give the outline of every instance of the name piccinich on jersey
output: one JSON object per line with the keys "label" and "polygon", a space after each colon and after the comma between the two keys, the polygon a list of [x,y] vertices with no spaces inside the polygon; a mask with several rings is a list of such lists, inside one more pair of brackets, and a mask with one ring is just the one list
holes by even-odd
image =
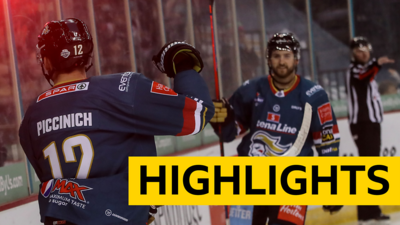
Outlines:
{"label": "name piccinich on jersey", "polygon": [[63,115],[57,116],[52,118],[48,118],[37,122],[37,133],[39,137],[42,134],[48,133],[52,131],[76,127],[83,127],[92,126],[92,113],[90,112],[84,112],[82,113],[74,113]]}

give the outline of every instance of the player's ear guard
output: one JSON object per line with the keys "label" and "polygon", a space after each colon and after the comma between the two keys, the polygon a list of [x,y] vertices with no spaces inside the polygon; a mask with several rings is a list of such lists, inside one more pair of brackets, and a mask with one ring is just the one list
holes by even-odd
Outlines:
{"label": "player's ear guard", "polygon": [[199,51],[189,44],[182,42],[177,41],[173,41],[164,45],[160,50],[157,55],[153,56],[152,60],[155,65],[162,73],[166,73],[168,77],[172,78],[180,71],[187,69],[193,69],[199,73],[200,73],[204,65]]}

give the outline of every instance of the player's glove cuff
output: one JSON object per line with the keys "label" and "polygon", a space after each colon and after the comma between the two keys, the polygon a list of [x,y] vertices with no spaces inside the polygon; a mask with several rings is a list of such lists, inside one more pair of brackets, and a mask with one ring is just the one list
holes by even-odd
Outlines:
{"label": "player's glove cuff", "polygon": [[192,46],[184,42],[179,42],[175,41],[166,44],[162,47],[158,54],[153,56],[152,61],[156,66],[162,73],[166,73],[168,77],[174,77],[181,70],[180,67],[183,68],[193,69],[198,72],[202,72],[201,71],[204,65],[199,51]]}

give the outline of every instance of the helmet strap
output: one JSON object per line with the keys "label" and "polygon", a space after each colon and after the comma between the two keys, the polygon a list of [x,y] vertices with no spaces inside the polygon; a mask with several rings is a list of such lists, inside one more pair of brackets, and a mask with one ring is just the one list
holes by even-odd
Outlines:
{"label": "helmet strap", "polygon": [[[46,69],[45,71],[43,64],[41,64],[42,72],[46,79],[52,88],[54,86],[54,82],[51,78],[54,73],[52,72],[54,71],[52,71],[48,73],[46,73]],[[52,83],[53,81],[53,85]]]}

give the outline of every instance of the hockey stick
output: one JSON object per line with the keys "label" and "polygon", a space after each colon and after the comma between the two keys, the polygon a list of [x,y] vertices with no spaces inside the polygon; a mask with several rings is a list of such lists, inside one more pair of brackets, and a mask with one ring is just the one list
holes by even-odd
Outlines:
{"label": "hockey stick", "polygon": [[[215,46],[214,30],[213,21],[213,10],[212,12],[214,0],[209,0],[210,23],[211,31],[212,44],[213,54],[214,75],[215,85],[216,99],[220,101],[219,84],[218,71],[217,64],[217,60]],[[222,138],[221,139],[222,133],[222,129],[220,124],[218,127],[219,136],[220,152],[221,156],[224,156],[224,148]]]}
{"label": "hockey stick", "polygon": [[296,156],[300,153],[307,138],[310,129],[312,117],[312,107],[307,101],[304,108],[304,113],[301,127],[298,133],[298,135],[292,147],[286,152],[281,156]]}

